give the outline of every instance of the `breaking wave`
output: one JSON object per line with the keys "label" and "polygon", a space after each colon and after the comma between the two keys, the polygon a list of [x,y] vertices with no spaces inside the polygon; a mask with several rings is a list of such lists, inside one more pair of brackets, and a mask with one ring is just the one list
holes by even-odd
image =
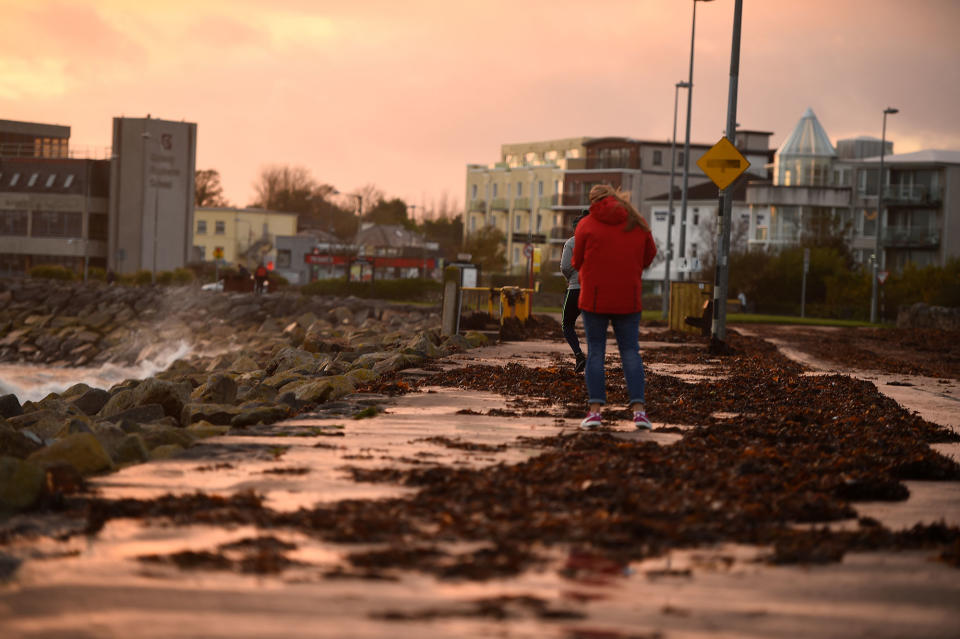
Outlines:
{"label": "breaking wave", "polygon": [[22,364],[0,364],[0,396],[13,393],[21,402],[38,400],[54,392],[59,393],[78,383],[85,383],[92,387],[106,389],[117,383],[127,379],[144,379],[164,370],[175,361],[188,355],[192,352],[191,344],[183,339],[176,343],[153,348],[133,366],[126,366],[108,363],[97,368],[62,368]]}

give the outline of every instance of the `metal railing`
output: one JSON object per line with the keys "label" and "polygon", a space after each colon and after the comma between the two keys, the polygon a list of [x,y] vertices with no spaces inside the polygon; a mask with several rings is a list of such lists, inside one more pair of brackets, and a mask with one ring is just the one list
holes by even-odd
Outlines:
{"label": "metal railing", "polygon": [[486,201],[483,199],[474,199],[469,202],[469,209],[471,212],[476,211],[486,211]]}
{"label": "metal railing", "polygon": [[899,247],[903,248],[912,247],[932,247],[939,246],[940,242],[940,232],[935,229],[920,229],[897,227],[887,227],[884,231],[882,239],[883,244],[888,247]]}

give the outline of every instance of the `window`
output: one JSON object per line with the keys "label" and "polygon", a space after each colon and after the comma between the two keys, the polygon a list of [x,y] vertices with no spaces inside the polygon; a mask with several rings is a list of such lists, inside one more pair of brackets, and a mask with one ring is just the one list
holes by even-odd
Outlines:
{"label": "window", "polygon": [[28,224],[28,212],[20,210],[9,210],[7,211],[0,211],[0,236],[26,236]]}
{"label": "window", "polygon": [[20,174],[18,173],[14,173],[10,181],[9,186],[16,186],[19,180]]}
{"label": "window", "polygon": [[197,220],[197,234],[202,235],[206,234],[207,230],[207,224],[206,220]]}
{"label": "window", "polygon": [[536,231],[538,234],[541,233],[542,221],[542,215],[538,213],[537,218]]}
{"label": "window", "polygon": [[559,194],[560,190],[560,181],[558,180],[554,180],[554,188],[553,192],[555,195]]}
{"label": "window", "polygon": [[692,218],[692,222],[693,226],[698,226],[699,222],[699,213],[694,213]]}
{"label": "window", "polygon": [[496,198],[498,197],[498,184],[493,184],[493,197]]}
{"label": "window", "polygon": [[685,152],[681,151],[677,153],[677,166],[683,166],[684,164],[684,153]]}
{"label": "window", "polygon": [[471,187],[471,199],[476,199],[477,197],[478,187],[475,183]]}
{"label": "window", "polygon": [[32,214],[31,237],[55,237],[78,238],[82,237],[82,214],[78,212],[56,211],[34,211]]}
{"label": "window", "polygon": [[544,186],[544,184],[542,180],[538,182],[538,196],[543,196]]}
{"label": "window", "polygon": [[215,221],[215,234],[221,235],[225,233],[225,221]]}
{"label": "window", "polygon": [[44,186],[48,189],[52,187],[55,182],[57,175],[56,173],[51,173],[48,177]]}
{"label": "window", "polygon": [[470,231],[472,232],[476,231],[476,224],[477,218],[478,217],[474,216],[470,218]]}
{"label": "window", "polygon": [[39,176],[39,173],[33,173],[29,179],[27,185],[29,187],[33,187],[36,183]]}
{"label": "window", "polygon": [[692,258],[696,258],[698,255],[697,243],[691,243],[690,246],[690,250],[691,256]]}
{"label": "window", "polygon": [[72,174],[68,174],[70,175],[67,175],[64,181],[63,187],[65,188],[69,188],[72,184],[74,180],[74,175]]}
{"label": "window", "polygon": [[520,232],[521,228],[521,218],[518,214],[515,219],[515,230]]}
{"label": "window", "polygon": [[662,166],[662,150],[653,150],[653,166]]}
{"label": "window", "polygon": [[522,191],[523,193],[522,186],[522,182],[517,181],[517,197],[522,197]]}
{"label": "window", "polygon": [[108,216],[104,213],[90,213],[89,220],[88,239],[95,240],[106,241],[108,238]]}
{"label": "window", "polygon": [[278,249],[277,254],[277,261],[276,266],[279,268],[289,268],[291,264],[291,250],[287,249]]}
{"label": "window", "polygon": [[520,248],[516,246],[514,246],[513,255],[513,263],[516,264],[520,263]]}

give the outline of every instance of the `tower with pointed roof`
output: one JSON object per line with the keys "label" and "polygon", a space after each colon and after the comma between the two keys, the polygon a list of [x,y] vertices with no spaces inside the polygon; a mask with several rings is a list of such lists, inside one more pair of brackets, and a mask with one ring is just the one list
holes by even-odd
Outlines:
{"label": "tower with pointed roof", "polygon": [[807,108],[790,135],[777,152],[775,163],[775,184],[781,186],[829,186],[831,182],[832,166],[837,154],[826,132],[811,108]]}

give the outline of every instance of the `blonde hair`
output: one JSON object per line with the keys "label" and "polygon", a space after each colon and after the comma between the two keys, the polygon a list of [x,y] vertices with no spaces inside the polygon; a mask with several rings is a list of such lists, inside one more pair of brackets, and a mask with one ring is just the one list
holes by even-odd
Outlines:
{"label": "blonde hair", "polygon": [[592,204],[607,197],[613,197],[628,211],[628,218],[624,230],[629,231],[638,226],[645,231],[650,231],[649,224],[632,204],[628,193],[625,193],[607,184],[594,185],[589,192],[589,201]]}

